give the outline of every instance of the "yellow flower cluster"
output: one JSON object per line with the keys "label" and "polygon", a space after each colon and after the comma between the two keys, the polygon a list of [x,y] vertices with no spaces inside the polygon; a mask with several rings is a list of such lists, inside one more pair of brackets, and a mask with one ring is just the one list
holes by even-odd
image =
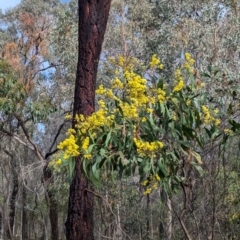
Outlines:
{"label": "yellow flower cluster", "polygon": [[[129,66],[127,60],[121,56],[111,60],[118,68],[115,78],[110,83],[111,88],[106,88],[101,84],[96,91],[100,100],[98,102],[98,110],[91,115],[86,117],[83,115],[77,115],[74,117],[75,123],[75,130],[71,129],[68,130],[68,138],[59,144],[58,148],[64,151],[64,159],[55,161],[55,165],[61,165],[64,160],[71,156],[76,156],[81,155],[85,159],[91,159],[94,154],[96,142],[99,148],[102,143],[102,139],[96,140],[96,136],[102,136],[103,132],[107,133],[118,130],[126,132],[127,137],[134,141],[136,151],[138,156],[149,159],[159,156],[164,146],[163,142],[156,139],[155,141],[147,140],[145,141],[140,139],[142,128],[142,122],[153,120],[149,116],[154,118],[156,114],[155,110],[158,102],[162,103],[169,100],[179,107],[183,100],[176,97],[174,93],[182,90],[184,86],[183,74],[187,73],[182,69],[190,69],[194,63],[194,61],[189,53],[185,53],[186,63],[182,68],[176,70],[174,77],[175,82],[171,93],[169,93],[169,89],[165,83],[163,89],[154,87],[155,85],[150,83],[147,79],[133,71],[134,59],[129,58],[132,62]],[[220,124],[220,120],[215,118],[218,110],[215,110],[212,117],[209,110],[206,106],[202,106],[202,113],[203,119],[206,124],[214,123],[215,125]],[[145,190],[145,195],[150,194],[152,190],[157,188],[160,177],[157,175],[153,175],[141,184],[150,186]],[[153,55],[149,64],[151,68],[157,67],[162,68],[163,66],[157,56]],[[175,121],[182,116],[176,114],[175,109],[169,109],[168,117]],[[135,130],[136,134],[128,132],[127,125],[130,122]],[[191,105],[191,100],[185,97],[187,106]],[[127,128],[123,130],[123,125]],[[109,146],[104,146],[110,150]],[[92,152],[92,147],[94,147]]]}
{"label": "yellow flower cluster", "polygon": [[172,114],[172,120],[175,121],[177,120],[177,115],[175,111],[173,111]]}
{"label": "yellow flower cluster", "polygon": [[155,156],[164,146],[164,145],[161,141],[157,141],[149,142],[140,140],[136,138],[134,138],[135,146],[136,144],[138,154],[143,157],[148,156]]}
{"label": "yellow flower cluster", "polygon": [[[66,159],[72,156],[77,156],[81,153],[85,159],[91,159],[91,155],[88,150],[90,143],[90,139],[88,135],[89,134],[94,137],[102,131],[102,127],[107,126],[111,126],[114,120],[114,114],[108,114],[107,109],[103,100],[99,100],[98,104],[99,104],[100,109],[92,114],[92,115],[88,117],[84,117],[83,115],[76,115],[75,118],[76,123],[75,125],[77,132],[73,129],[68,129],[68,138],[66,139],[58,145],[58,149],[64,150],[64,158]],[[78,136],[78,146],[76,143],[76,133]],[[100,87],[102,92],[106,92],[105,89]]]}
{"label": "yellow flower cluster", "polygon": [[189,53],[185,53],[185,61],[186,59],[184,66],[188,71],[189,73],[193,73],[193,69],[192,66],[194,65],[195,61],[191,56],[191,54]]}
{"label": "yellow flower cluster", "polygon": [[93,134],[98,131],[101,130],[101,127],[106,126],[111,126],[114,120],[114,116],[113,114],[109,115],[105,106],[105,104],[101,99],[99,102],[100,108],[99,110],[95,112],[90,116],[86,118],[82,115],[78,116],[76,116],[76,128],[78,129],[78,133],[80,133],[80,135],[84,135],[88,133]]}
{"label": "yellow flower cluster", "polygon": [[149,63],[150,67],[153,68],[159,67],[157,68],[162,69],[163,69],[164,66],[163,65],[159,59],[158,59],[156,54],[155,54],[151,57],[151,61]]}
{"label": "yellow flower cluster", "polygon": [[155,102],[154,98],[148,96],[147,91],[148,87],[147,84],[147,80],[141,77],[140,75],[136,74],[133,72],[126,71],[125,73],[126,83],[126,96],[135,107],[138,108],[141,106],[146,106],[146,104]]}
{"label": "yellow flower cluster", "polygon": [[234,136],[232,135],[234,134],[232,130],[230,129],[225,128],[224,131],[225,134],[230,136]]}
{"label": "yellow flower cluster", "polygon": [[70,134],[68,138],[63,141],[64,142],[59,143],[58,148],[58,149],[63,150],[64,150],[64,159],[66,159],[70,157],[71,156],[78,156],[80,154],[79,150],[79,146],[77,145],[75,136],[72,134]]}
{"label": "yellow flower cluster", "polygon": [[186,104],[188,106],[190,106],[191,102],[191,99],[187,99]]}
{"label": "yellow flower cluster", "polygon": [[142,182],[143,187],[144,186],[147,186],[148,184],[148,186],[144,192],[143,194],[145,195],[149,195],[152,191],[157,189],[160,181],[160,178],[158,174],[153,175],[151,174],[148,179]]}
{"label": "yellow flower cluster", "polygon": [[[109,62],[111,62],[115,67],[119,67],[124,70],[129,70],[129,71],[133,70],[136,65],[138,62],[136,58],[131,56],[127,57],[125,57],[121,55],[120,55],[115,58],[114,57],[110,57],[108,58]],[[118,70],[117,71],[119,74]],[[117,73],[116,75],[118,75]]]}
{"label": "yellow flower cluster", "polygon": [[106,90],[102,84],[101,84],[96,91],[96,94],[103,95],[105,94],[107,90]]}
{"label": "yellow flower cluster", "polygon": [[210,124],[213,120],[214,122],[214,117],[212,117],[208,108],[204,105],[202,106],[202,110],[204,114],[204,123],[206,124]]}
{"label": "yellow flower cluster", "polygon": [[217,119],[213,117],[210,113],[210,111],[204,104],[202,107],[202,110],[204,114],[204,116],[203,120],[205,124],[210,124],[212,123],[216,125],[217,126],[221,123],[220,119]]}
{"label": "yellow flower cluster", "polygon": [[88,137],[84,138],[84,140],[82,142],[82,144],[81,149],[86,152],[88,151],[89,143],[89,137]]}
{"label": "yellow flower cluster", "polygon": [[125,102],[120,102],[119,106],[120,106],[123,113],[123,117],[130,119],[134,119],[138,118],[139,114],[138,115],[138,110],[136,106],[137,105],[133,105]]}
{"label": "yellow flower cluster", "polygon": [[173,89],[173,92],[177,92],[182,90],[184,86],[184,83],[181,71],[182,70],[178,69],[175,71],[175,77],[174,75],[175,81],[175,83],[177,83]]}
{"label": "yellow flower cluster", "polygon": [[161,102],[161,103],[165,101],[166,97],[166,92],[163,90],[159,88],[157,90],[157,95],[158,93],[157,97],[159,102]]}
{"label": "yellow flower cluster", "polygon": [[111,84],[111,88],[114,90],[122,90],[124,86],[124,85],[118,77],[117,77],[113,80],[112,80]]}
{"label": "yellow flower cluster", "polygon": [[182,90],[184,86],[184,84],[183,80],[180,80],[176,86],[175,86],[173,90],[174,92],[178,92]]}
{"label": "yellow flower cluster", "polygon": [[72,118],[73,117],[69,114],[68,113],[65,117],[66,120],[68,120]]}
{"label": "yellow flower cluster", "polygon": [[62,164],[62,160],[61,159],[57,159],[59,160],[56,160],[55,164],[57,165],[61,165]]}

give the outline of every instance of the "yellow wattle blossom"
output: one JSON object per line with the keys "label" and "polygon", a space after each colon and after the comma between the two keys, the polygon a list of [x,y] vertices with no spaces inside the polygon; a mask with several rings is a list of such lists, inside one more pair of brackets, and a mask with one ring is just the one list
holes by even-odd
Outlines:
{"label": "yellow wattle blossom", "polygon": [[160,63],[159,68],[161,71],[164,67],[164,65],[162,64],[161,65]]}
{"label": "yellow wattle blossom", "polygon": [[219,119],[215,119],[214,125],[215,124],[217,126],[221,124],[221,120]]}
{"label": "yellow wattle blossom", "polygon": [[76,143],[76,139],[74,135],[72,134],[70,134],[68,138],[63,141],[64,142],[59,143],[58,148],[58,149],[63,150],[64,150],[64,158],[66,159],[71,156],[77,156],[81,153],[79,151],[79,147]]}
{"label": "yellow wattle blossom", "polygon": [[202,107],[202,110],[204,114],[204,119],[203,119],[205,124],[210,124],[215,121],[214,117],[211,116],[210,111],[204,104]]}
{"label": "yellow wattle blossom", "polygon": [[149,179],[147,179],[140,184],[143,186],[147,186],[148,184],[148,186],[144,192],[143,194],[145,195],[149,195],[152,191],[157,189],[160,181],[161,180],[158,174],[153,175],[152,173],[148,178]]}
{"label": "yellow wattle blossom", "polygon": [[149,64],[151,68],[153,68],[160,64],[160,60],[158,59],[156,54],[154,54],[151,58],[151,60]]}
{"label": "yellow wattle blossom", "polygon": [[233,132],[231,129],[225,128],[224,131],[224,133],[230,136],[233,136],[234,133]]}
{"label": "yellow wattle blossom", "polygon": [[175,86],[173,89],[173,92],[177,92],[182,90],[184,86],[184,83],[181,71],[182,70],[178,69],[175,71],[174,77],[176,85]]}
{"label": "yellow wattle blossom", "polygon": [[175,111],[173,112],[172,113],[172,120],[175,121],[177,120],[177,115]]}
{"label": "yellow wattle blossom", "polygon": [[85,120],[85,119],[84,115],[80,114],[78,115],[76,115],[75,118],[76,122],[80,123],[78,122],[84,122]]}
{"label": "yellow wattle blossom", "polygon": [[147,121],[146,117],[143,117],[141,120],[141,122],[146,122]]}
{"label": "yellow wattle blossom", "polygon": [[143,181],[141,184],[142,186],[146,186],[147,185],[149,181],[147,180]]}
{"label": "yellow wattle blossom", "polygon": [[150,142],[139,140],[141,139],[134,138],[134,141],[136,145],[138,154],[143,157],[145,156],[154,155],[160,151],[164,146],[164,144],[160,141],[156,141]]}
{"label": "yellow wattle blossom", "polygon": [[[110,57],[108,58],[109,62],[113,64],[116,67],[118,67],[123,70],[133,70],[136,65],[138,62],[138,61],[135,57],[129,56],[125,57],[125,56],[120,55],[116,57]],[[118,68],[115,72],[115,75],[119,75],[119,73]]]}
{"label": "yellow wattle blossom", "polygon": [[151,108],[147,108],[147,113],[152,113],[153,111],[153,109]]}
{"label": "yellow wattle blossom", "polygon": [[119,75],[119,70],[117,68],[115,71],[115,75]]}
{"label": "yellow wattle blossom", "polygon": [[67,130],[67,134],[69,135],[73,134],[71,135],[74,135],[76,134],[76,130],[72,128],[70,128]]}
{"label": "yellow wattle blossom", "polygon": [[185,53],[185,58],[187,63],[188,61],[189,65],[193,65],[195,62],[195,61],[192,57],[190,53]]}
{"label": "yellow wattle blossom", "polygon": [[118,62],[119,66],[124,67],[125,61],[124,57],[120,55],[118,57]]}
{"label": "yellow wattle blossom", "polygon": [[85,154],[83,155],[84,159],[90,160],[92,157],[92,155],[90,154]]}
{"label": "yellow wattle blossom", "polygon": [[151,61],[149,63],[150,67],[153,68],[158,67],[161,71],[164,67],[164,66],[159,59],[158,59],[156,54],[155,54],[151,57]]}
{"label": "yellow wattle blossom", "polygon": [[117,77],[111,82],[111,88],[114,89],[123,89],[124,86],[120,79]]}
{"label": "yellow wattle blossom", "polygon": [[101,84],[96,91],[96,94],[103,95],[106,93],[106,90],[102,84]]}
{"label": "yellow wattle blossom", "polygon": [[157,95],[158,93],[157,97],[159,102],[163,103],[166,99],[166,92],[163,90],[159,88],[157,90]]}
{"label": "yellow wattle blossom", "polygon": [[62,164],[62,160],[60,159],[59,159],[54,163],[57,165],[61,165]]}
{"label": "yellow wattle blossom", "polygon": [[66,120],[68,120],[72,118],[72,115],[71,114],[67,114],[65,117]]}
{"label": "yellow wattle blossom", "polygon": [[158,174],[155,174],[155,179],[158,181],[160,181],[160,178]]}
{"label": "yellow wattle blossom", "polygon": [[173,88],[173,92],[177,92],[182,90],[184,86],[184,84],[183,80],[180,80],[177,85]]}
{"label": "yellow wattle blossom", "polygon": [[191,54],[189,53],[185,53],[185,59],[186,61],[184,65],[184,68],[188,70],[188,72],[193,73],[193,69],[192,66],[194,65],[195,61],[191,56]]}
{"label": "yellow wattle blossom", "polygon": [[119,106],[120,106],[123,113],[123,117],[126,118],[133,119],[137,119],[138,117],[139,116],[137,107],[133,104],[126,103],[122,102],[120,102]]}
{"label": "yellow wattle blossom", "polygon": [[191,102],[191,99],[189,99],[186,101],[186,105],[189,106],[190,106]]}
{"label": "yellow wattle blossom", "polygon": [[89,142],[89,137],[87,137],[83,139],[81,149],[85,151],[86,152],[88,152]]}

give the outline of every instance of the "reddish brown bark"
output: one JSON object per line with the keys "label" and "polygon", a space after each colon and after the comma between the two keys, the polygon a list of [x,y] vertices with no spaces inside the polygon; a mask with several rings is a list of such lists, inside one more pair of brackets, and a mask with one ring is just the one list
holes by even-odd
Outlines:
{"label": "reddish brown bark", "polygon": [[[95,109],[95,92],[97,71],[103,40],[108,18],[111,0],[78,0],[79,22],[79,30],[78,28],[79,39],[78,62],[75,88],[74,105],[73,115],[80,114],[87,116],[91,115]],[[69,240],[90,240],[94,239],[93,234],[93,195],[87,191],[88,185],[88,181],[82,176],[82,166],[80,157],[76,157],[76,164],[72,183],[70,189],[68,216],[66,223],[66,238]]]}

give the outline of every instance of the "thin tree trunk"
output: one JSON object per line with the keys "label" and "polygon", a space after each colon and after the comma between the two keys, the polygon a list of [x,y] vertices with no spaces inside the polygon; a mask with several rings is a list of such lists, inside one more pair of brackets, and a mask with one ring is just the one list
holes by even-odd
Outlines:
{"label": "thin tree trunk", "polygon": [[[79,26],[78,31],[79,41],[78,58],[77,73],[75,87],[74,105],[73,116],[80,114],[87,116],[91,115],[95,109],[95,92],[97,71],[102,45],[110,8],[111,0],[78,0],[79,22]],[[68,215],[66,223],[66,236],[68,240],[90,240],[94,239],[93,234],[93,198],[92,194],[84,190],[88,187],[88,181],[83,177],[81,159],[79,155],[76,159],[75,171],[70,189]],[[73,128],[75,124],[73,120]]]}
{"label": "thin tree trunk", "polygon": [[2,210],[0,210],[0,238],[2,238],[2,218],[3,220],[2,215]]}
{"label": "thin tree trunk", "polygon": [[166,192],[167,198],[167,208],[168,206],[167,213],[167,232],[166,230],[167,234],[167,239],[170,240],[172,239],[172,219],[173,221],[172,216],[172,204],[171,199],[170,199],[168,194]]}
{"label": "thin tree trunk", "polygon": [[13,230],[15,218],[16,204],[17,196],[19,188],[18,174],[19,170],[19,166],[18,161],[16,158],[16,157],[6,150],[3,151],[9,156],[11,160],[10,161],[12,176],[12,190],[9,205],[9,227],[7,233],[8,238],[13,238]]}
{"label": "thin tree trunk", "polygon": [[[21,232],[22,236],[22,240],[27,239],[28,239],[28,221],[27,204],[27,191],[23,183],[22,190],[22,234]],[[24,179],[23,181],[25,181]],[[25,183],[26,185],[26,182]]]}
{"label": "thin tree trunk", "polygon": [[149,239],[150,237],[150,218],[149,214],[150,210],[150,199],[149,195],[146,196],[147,200],[146,213],[146,239]]}
{"label": "thin tree trunk", "polygon": [[44,173],[44,179],[46,186],[46,196],[49,212],[49,216],[51,227],[51,239],[53,240],[57,240],[59,239],[58,222],[58,211],[57,202],[54,195],[53,191],[49,186],[50,183],[53,183],[53,178],[51,170],[46,167],[45,167],[43,171]]}

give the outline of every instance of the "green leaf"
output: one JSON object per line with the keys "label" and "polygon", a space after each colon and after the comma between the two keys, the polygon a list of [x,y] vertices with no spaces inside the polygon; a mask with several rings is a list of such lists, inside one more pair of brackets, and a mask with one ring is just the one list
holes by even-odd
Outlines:
{"label": "green leaf", "polygon": [[212,65],[208,65],[207,70],[208,68],[209,73],[211,73],[213,68],[212,69]]}
{"label": "green leaf", "polygon": [[234,90],[232,93],[233,98],[235,99],[237,95],[236,91]]}
{"label": "green leaf", "polygon": [[96,144],[91,144],[90,146],[89,144],[88,151],[90,153],[91,153],[95,145],[96,147]]}
{"label": "green leaf", "polygon": [[206,128],[204,128],[207,133],[209,138],[211,138],[211,134],[212,135],[210,130],[209,129],[205,127]]}
{"label": "green leaf", "polygon": [[202,164],[202,162],[200,154],[196,152],[192,151],[191,150],[191,155],[194,156],[198,164]]}
{"label": "green leaf", "polygon": [[156,126],[155,125],[153,117],[153,116],[152,112],[149,116],[149,118],[148,118],[152,127]]}
{"label": "green leaf", "polygon": [[206,100],[206,95],[207,94],[203,93],[200,98],[201,105],[202,104],[204,104]]}
{"label": "green leaf", "polygon": [[128,163],[128,161],[125,157],[122,151],[119,151],[118,153],[121,159],[121,162],[123,166],[127,165]]}
{"label": "green leaf", "polygon": [[190,142],[181,140],[178,140],[179,143],[183,146],[187,148],[193,148],[193,146]]}
{"label": "green leaf", "polygon": [[163,79],[159,79],[158,84],[157,82],[157,87],[163,89]]}
{"label": "green leaf", "polygon": [[68,164],[69,168],[69,182],[71,183],[72,180],[75,167],[75,158],[71,157],[72,158],[69,158],[68,162],[69,160],[69,166]]}
{"label": "green leaf", "polygon": [[165,165],[162,158],[160,158],[157,163],[158,163],[159,168],[163,175],[163,177],[169,176],[168,175],[168,168],[166,164]]}
{"label": "green leaf", "polygon": [[149,162],[147,161],[145,161],[145,164],[143,168],[143,172],[146,174],[148,174],[150,170],[151,167]]}
{"label": "green leaf", "polygon": [[204,72],[200,74],[200,75],[204,77],[210,78],[212,77],[208,74]]}
{"label": "green leaf", "polygon": [[112,131],[110,131],[107,135],[105,142],[105,147],[108,147],[109,146],[109,142],[111,138],[111,135]]}
{"label": "green leaf", "polygon": [[162,103],[160,103],[160,107],[162,115],[165,116],[165,105]]}
{"label": "green leaf", "polygon": [[193,165],[196,170],[197,170],[201,177],[202,176],[204,175],[204,172],[201,166],[196,163],[192,161],[191,160],[191,165]]}
{"label": "green leaf", "polygon": [[100,186],[101,188],[101,184],[99,180],[99,169],[97,167],[98,164],[96,162],[92,167],[90,172],[90,176],[89,177],[92,182],[95,186],[99,188]]}

